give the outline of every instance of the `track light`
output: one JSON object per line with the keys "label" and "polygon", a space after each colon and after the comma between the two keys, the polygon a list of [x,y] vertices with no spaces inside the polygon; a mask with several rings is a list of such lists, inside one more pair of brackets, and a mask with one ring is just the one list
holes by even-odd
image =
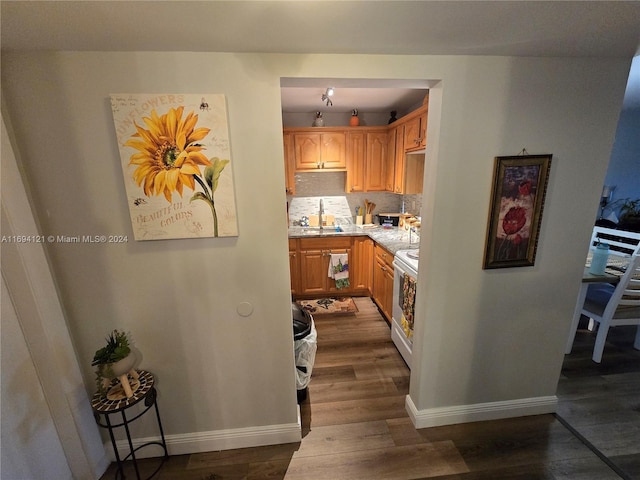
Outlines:
{"label": "track light", "polygon": [[321,97],[321,100],[326,103],[327,106],[332,106],[332,102],[330,98],[334,93],[334,88],[332,87],[328,87]]}

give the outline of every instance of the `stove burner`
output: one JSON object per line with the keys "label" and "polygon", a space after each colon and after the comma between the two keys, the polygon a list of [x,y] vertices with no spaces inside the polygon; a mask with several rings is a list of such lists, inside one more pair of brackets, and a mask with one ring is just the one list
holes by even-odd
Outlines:
{"label": "stove burner", "polygon": [[419,258],[419,250],[412,250],[407,252],[407,257],[418,260]]}

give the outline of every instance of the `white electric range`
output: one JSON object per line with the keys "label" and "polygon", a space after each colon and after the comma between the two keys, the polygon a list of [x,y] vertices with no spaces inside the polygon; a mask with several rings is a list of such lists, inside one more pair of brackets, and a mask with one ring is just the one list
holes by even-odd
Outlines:
{"label": "white electric range", "polygon": [[[419,249],[413,249],[411,250],[400,250],[396,252],[393,263],[394,269],[393,306],[392,311],[391,334],[392,340],[405,361],[410,369],[411,367],[413,328],[407,324],[406,319],[403,322],[405,304],[404,291],[405,275],[410,277],[413,281],[417,281],[419,258]],[[412,303],[415,304],[415,295]]]}

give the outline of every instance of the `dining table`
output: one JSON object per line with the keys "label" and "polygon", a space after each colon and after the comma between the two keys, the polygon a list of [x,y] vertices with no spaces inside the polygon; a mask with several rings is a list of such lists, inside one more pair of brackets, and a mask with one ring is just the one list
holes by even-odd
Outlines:
{"label": "dining table", "polygon": [[621,255],[614,253],[610,253],[607,262],[604,274],[594,274],[590,272],[591,263],[593,252],[594,251],[590,250],[586,260],[580,288],[572,320],[570,334],[565,349],[565,354],[570,354],[571,352],[581,314],[588,290],[589,285],[596,283],[606,283],[614,285],[618,283],[631,259],[630,255]]}

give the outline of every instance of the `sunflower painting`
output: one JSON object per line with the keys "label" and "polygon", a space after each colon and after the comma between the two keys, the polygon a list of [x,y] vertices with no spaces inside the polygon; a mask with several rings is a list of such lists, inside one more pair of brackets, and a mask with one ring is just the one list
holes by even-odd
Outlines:
{"label": "sunflower painting", "polygon": [[111,102],[121,158],[134,236],[136,240],[237,236],[237,224],[225,96],[218,94],[197,95],[181,94],[111,94]]}

